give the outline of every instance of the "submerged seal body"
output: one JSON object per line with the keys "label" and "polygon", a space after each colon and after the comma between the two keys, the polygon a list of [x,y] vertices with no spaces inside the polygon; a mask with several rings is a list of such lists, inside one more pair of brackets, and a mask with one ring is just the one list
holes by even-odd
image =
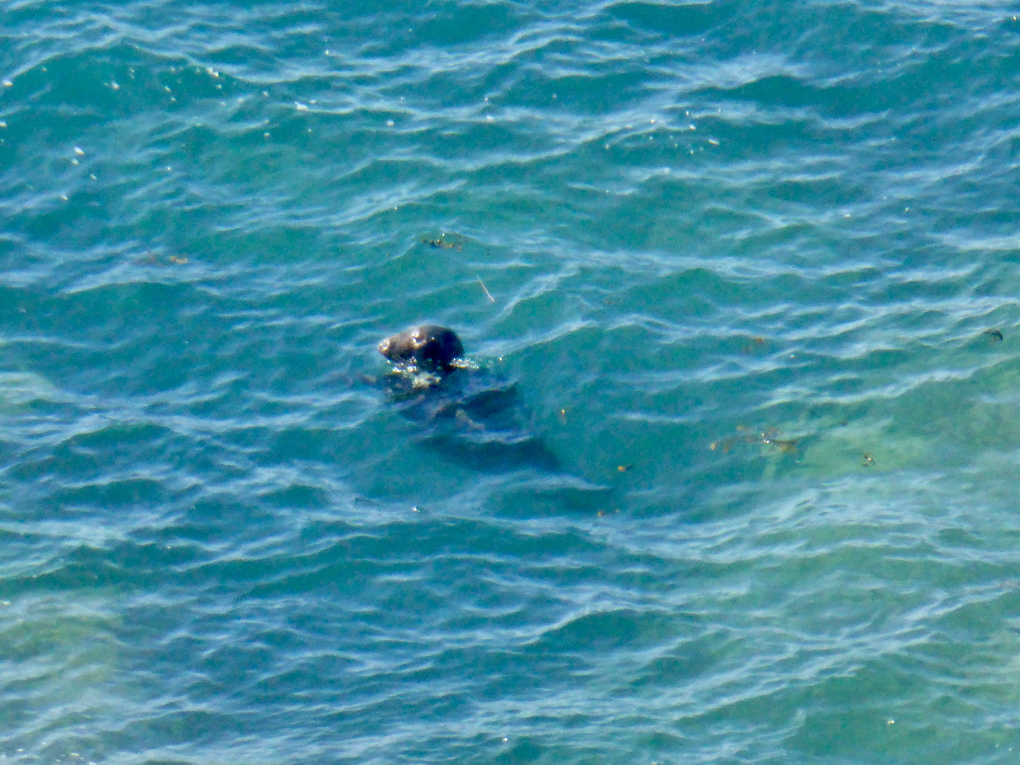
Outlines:
{"label": "submerged seal body", "polygon": [[558,461],[530,425],[530,413],[520,400],[515,383],[465,360],[463,344],[454,330],[436,325],[422,325],[391,336],[379,343],[378,350],[392,365],[391,373],[383,379],[391,397],[402,413],[419,427],[416,439],[438,448],[441,453],[476,468],[505,468],[510,464],[527,464],[548,469],[558,469]]}

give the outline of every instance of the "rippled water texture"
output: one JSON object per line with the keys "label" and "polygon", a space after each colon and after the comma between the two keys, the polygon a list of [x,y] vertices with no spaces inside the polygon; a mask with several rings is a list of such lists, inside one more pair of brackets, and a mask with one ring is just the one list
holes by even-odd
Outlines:
{"label": "rippled water texture", "polygon": [[[0,3],[0,753],[7,762],[244,763],[1015,763],[1020,747],[1020,542],[1016,493],[1020,435],[1019,207],[1020,23],[1006,2],[727,2],[694,4],[606,3]],[[377,342],[421,320],[454,326],[504,411],[463,412],[455,391],[416,410],[392,399]],[[492,443],[492,416],[505,423],[514,448]]]}

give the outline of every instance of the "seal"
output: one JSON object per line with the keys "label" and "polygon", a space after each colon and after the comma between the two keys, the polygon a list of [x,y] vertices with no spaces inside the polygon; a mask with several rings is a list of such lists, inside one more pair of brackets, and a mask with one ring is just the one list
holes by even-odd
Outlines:
{"label": "seal", "polygon": [[409,329],[385,339],[378,346],[379,352],[401,372],[421,372],[442,374],[447,373],[456,368],[455,361],[463,356],[464,350],[461,340],[453,330],[442,326],[428,324]]}
{"label": "seal", "polygon": [[482,468],[504,469],[508,463],[555,469],[558,461],[534,430],[530,411],[520,400],[516,384],[464,358],[464,347],[455,330],[438,325],[424,324],[388,337],[379,343],[378,352],[392,364],[392,370],[383,380],[393,402],[406,418],[418,424],[414,440],[428,443],[460,463]]}

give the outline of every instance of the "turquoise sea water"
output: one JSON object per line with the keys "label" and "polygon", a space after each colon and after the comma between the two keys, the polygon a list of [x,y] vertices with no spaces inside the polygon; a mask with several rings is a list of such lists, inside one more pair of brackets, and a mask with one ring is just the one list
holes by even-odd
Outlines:
{"label": "turquoise sea water", "polygon": [[[6,762],[157,763],[1012,763],[1020,761],[1020,233],[1020,21],[1003,2],[553,2],[85,4],[4,0],[0,5],[0,755]],[[515,383],[520,419],[556,462],[514,458],[457,436],[443,444],[387,395],[378,340],[422,320],[455,326],[480,370]]]}

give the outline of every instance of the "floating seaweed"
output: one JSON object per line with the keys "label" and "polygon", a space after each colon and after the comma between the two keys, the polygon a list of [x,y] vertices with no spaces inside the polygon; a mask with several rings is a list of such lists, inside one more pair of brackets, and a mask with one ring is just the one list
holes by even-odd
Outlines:
{"label": "floating seaweed", "polygon": [[446,239],[446,234],[444,233],[439,238],[432,240],[424,237],[421,241],[422,243],[436,249],[451,249],[462,250],[462,244],[458,242],[451,242]]}
{"label": "floating seaweed", "polygon": [[763,348],[766,344],[766,340],[764,337],[756,336],[751,338],[749,342],[742,347],[742,352],[746,354],[752,353]]}
{"label": "floating seaweed", "polygon": [[778,437],[780,433],[779,428],[771,427],[763,431],[755,431],[745,426],[738,426],[739,435],[713,442],[708,446],[712,450],[721,450],[727,454],[734,446],[759,443],[771,446],[782,452],[795,452],[797,447],[797,439],[782,439]]}

